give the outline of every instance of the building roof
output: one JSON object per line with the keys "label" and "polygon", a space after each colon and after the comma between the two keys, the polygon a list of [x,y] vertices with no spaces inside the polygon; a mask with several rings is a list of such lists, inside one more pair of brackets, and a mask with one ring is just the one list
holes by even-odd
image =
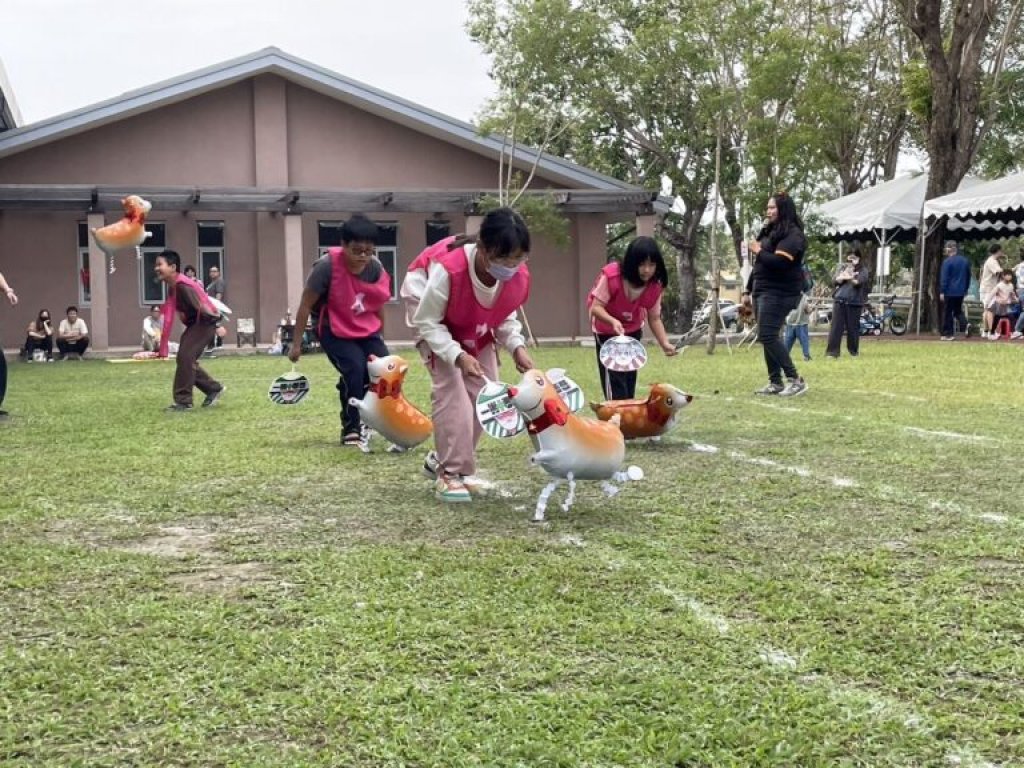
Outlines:
{"label": "building roof", "polygon": [[22,117],[14,97],[13,91],[6,74],[2,61],[0,59],[0,134],[10,131],[18,127],[22,122]]}
{"label": "building roof", "polygon": [[[0,158],[177,102],[262,74],[272,74],[391,121],[486,157],[498,159],[503,147],[501,136],[479,134],[474,126],[421,106],[293,56],[274,46],[253,53],[132,91],[102,102],[0,134]],[[637,187],[558,157],[523,146],[516,146],[514,165],[528,170],[536,161],[538,174],[548,181],[575,188],[586,188],[609,191],[637,190]]]}

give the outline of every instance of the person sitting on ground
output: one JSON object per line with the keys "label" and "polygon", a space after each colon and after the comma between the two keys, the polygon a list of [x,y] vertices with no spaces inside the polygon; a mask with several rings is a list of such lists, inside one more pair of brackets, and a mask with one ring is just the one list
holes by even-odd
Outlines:
{"label": "person sitting on ground", "polygon": [[23,352],[24,357],[27,362],[31,362],[35,357],[35,351],[44,352],[46,361],[53,361],[53,333],[50,312],[46,309],[40,309],[36,319],[29,324],[27,330],[27,335]]}
{"label": "person sitting on ground", "polygon": [[89,332],[85,321],[79,317],[77,307],[71,304],[66,311],[66,318],[60,322],[57,337],[57,343],[62,360],[72,357],[71,359],[81,359],[89,345]]}
{"label": "person sitting on ground", "polygon": [[158,305],[151,306],[149,314],[144,318],[141,342],[143,351],[157,352],[159,348],[162,331],[163,320],[161,314],[161,307]]}

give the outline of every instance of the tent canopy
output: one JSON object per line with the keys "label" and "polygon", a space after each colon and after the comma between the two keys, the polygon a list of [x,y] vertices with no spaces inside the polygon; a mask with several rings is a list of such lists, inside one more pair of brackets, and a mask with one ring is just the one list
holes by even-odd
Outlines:
{"label": "tent canopy", "polygon": [[[908,242],[916,239],[928,182],[928,173],[896,178],[825,203],[811,210],[825,220],[823,239],[835,241],[863,241],[876,240],[883,246],[893,242]],[[961,182],[960,189],[967,190],[981,183],[979,179],[968,176]]]}
{"label": "tent canopy", "polygon": [[1024,234],[1024,173],[1017,173],[1002,178],[968,187],[962,187],[959,191],[929,200],[924,205],[925,218],[948,218],[946,230],[958,234],[970,232],[974,237],[994,237]]}

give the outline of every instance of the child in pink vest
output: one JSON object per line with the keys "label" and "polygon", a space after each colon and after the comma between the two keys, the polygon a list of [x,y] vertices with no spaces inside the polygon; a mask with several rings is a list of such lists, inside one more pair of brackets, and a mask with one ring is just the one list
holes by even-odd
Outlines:
{"label": "child in pink vest", "polygon": [[659,345],[668,357],[678,353],[669,341],[661,317],[661,295],[668,282],[666,267],[658,245],[653,238],[641,236],[634,239],[628,247],[621,265],[617,262],[611,262],[602,269],[587,299],[598,356],[598,370],[603,393],[609,400],[630,399],[635,397],[637,375],[636,371],[607,371],[600,361],[600,348],[607,340],[618,335],[626,335],[641,339],[643,326],[646,320]]}
{"label": "child in pink vest", "polygon": [[155,275],[167,285],[167,298],[161,309],[163,320],[158,356],[165,359],[168,355],[171,331],[177,313],[185,327],[181,336],[176,356],[176,369],[173,386],[173,404],[166,411],[190,411],[193,406],[193,388],[198,388],[205,396],[202,407],[214,406],[225,390],[224,386],[209,375],[198,363],[200,356],[214,337],[221,313],[211,302],[201,283],[180,273],[180,255],[172,250],[164,250],[155,259]]}
{"label": "child in pink vest", "polygon": [[[339,375],[337,387],[341,405],[341,445],[358,447],[365,436],[358,409],[348,404],[350,398],[362,399],[368,386],[367,362],[370,355],[387,356],[390,352],[381,337],[383,307],[391,297],[391,277],[374,257],[378,234],[378,227],[365,216],[356,213],[341,228],[342,247],[328,248],[328,254],[315,262],[307,278],[295,320],[295,328],[303,329],[310,315],[321,346]],[[292,343],[288,359],[297,363],[301,355],[301,343]]]}
{"label": "child in pink vest", "polygon": [[417,347],[432,377],[432,412],[436,450],[428,454],[423,470],[435,480],[435,496],[445,502],[466,502],[485,484],[476,477],[475,448],[482,431],[475,413],[475,401],[487,378],[498,379],[495,344],[500,344],[510,352],[518,370],[523,372],[533,367],[516,313],[528,298],[530,277],[526,264],[530,247],[530,234],[522,218],[509,208],[499,208],[485,215],[476,238],[447,238],[423,251],[411,264],[401,289],[410,325],[416,329]]}

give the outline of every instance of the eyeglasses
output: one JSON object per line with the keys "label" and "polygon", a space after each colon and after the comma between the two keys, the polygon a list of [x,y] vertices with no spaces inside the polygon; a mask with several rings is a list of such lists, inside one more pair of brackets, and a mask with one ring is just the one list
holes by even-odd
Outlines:
{"label": "eyeglasses", "polygon": [[371,247],[365,248],[356,247],[346,248],[347,252],[354,256],[359,257],[363,256],[370,257],[374,257],[376,248],[372,246]]}

